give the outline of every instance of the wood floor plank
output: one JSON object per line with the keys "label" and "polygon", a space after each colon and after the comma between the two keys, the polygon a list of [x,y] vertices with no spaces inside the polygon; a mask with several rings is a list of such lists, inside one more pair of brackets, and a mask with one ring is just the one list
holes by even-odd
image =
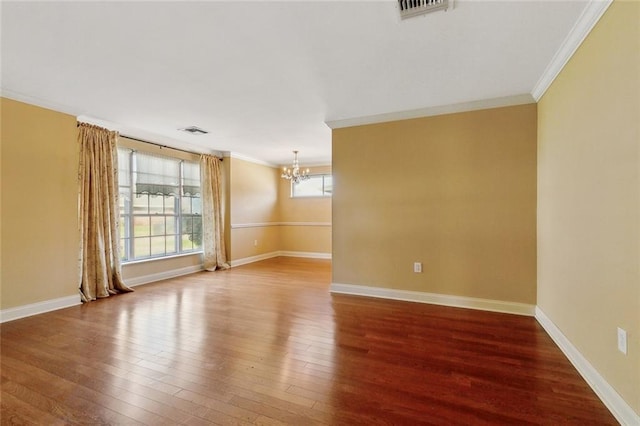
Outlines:
{"label": "wood floor plank", "polygon": [[534,318],[414,303],[330,294],[331,261],[280,257],[215,273],[203,272],[138,287],[135,292],[2,324],[0,361],[1,395],[0,415],[2,424],[171,424],[200,425],[493,425],[499,424],[538,425],[613,425],[617,422]]}

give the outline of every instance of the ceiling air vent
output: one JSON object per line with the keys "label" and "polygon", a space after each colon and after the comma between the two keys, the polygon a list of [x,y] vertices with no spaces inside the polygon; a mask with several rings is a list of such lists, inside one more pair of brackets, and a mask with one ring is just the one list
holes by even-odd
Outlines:
{"label": "ceiling air vent", "polygon": [[449,0],[398,0],[401,19],[405,19],[440,10],[447,10]]}
{"label": "ceiling air vent", "polygon": [[179,129],[179,130],[193,134],[199,135],[202,134],[206,134],[210,132],[195,126],[190,126],[188,127],[187,127]]}

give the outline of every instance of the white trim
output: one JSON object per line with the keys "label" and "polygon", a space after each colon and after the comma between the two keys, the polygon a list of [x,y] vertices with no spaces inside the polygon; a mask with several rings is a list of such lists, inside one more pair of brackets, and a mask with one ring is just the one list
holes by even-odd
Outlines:
{"label": "white trim", "polygon": [[301,226],[320,227],[331,227],[333,223],[329,222],[280,222],[279,225],[282,226]]}
{"label": "white trim", "polygon": [[529,93],[517,95],[490,99],[479,100],[448,105],[436,106],[412,110],[380,114],[368,116],[326,121],[325,123],[329,128],[334,129],[401,120],[464,112],[494,108],[529,104],[535,102],[533,97]]}
{"label": "white trim", "polygon": [[545,70],[531,92],[532,97],[538,102],[568,62],[601,17],[610,5],[613,0],[590,0],[580,16],[567,36],[556,52]]}
{"label": "white trim", "polygon": [[279,169],[280,167],[271,163],[248,156],[245,155],[240,153],[234,152],[230,152],[229,157],[233,159],[238,159],[242,160],[256,164]]}
{"label": "white trim", "polygon": [[280,222],[264,222],[260,223],[247,223],[231,224],[231,229],[249,228],[260,227],[278,226]]}
{"label": "white trim", "polygon": [[232,260],[229,263],[232,268],[235,267],[247,264],[264,260],[280,256],[279,251],[275,251],[273,252],[265,253],[240,259]]}
{"label": "white trim", "polygon": [[17,92],[4,88],[0,88],[0,96],[9,99],[35,106],[74,116],[78,115],[78,109],[74,107],[53,102],[47,100]]}
{"label": "white trim", "polygon": [[332,253],[312,252],[290,251],[275,251],[267,253],[234,260],[229,262],[231,267],[235,267],[256,262],[273,258],[278,257],[297,257],[301,258],[324,259],[331,259]]}
{"label": "white trim", "polygon": [[542,310],[538,307],[535,308],[535,318],[545,330],[605,405],[622,425],[640,425],[640,417],[624,400],[615,390],[598,372],[570,341]]}
{"label": "white trim", "polygon": [[148,263],[158,261],[162,261],[164,260],[178,258],[192,256],[199,256],[202,260],[203,253],[203,249],[198,251],[188,252],[165,256],[140,259],[133,260],[129,261],[122,261],[121,263],[124,270],[129,265],[133,265],[143,263]]}
{"label": "white trim", "polygon": [[289,257],[309,258],[314,259],[332,259],[332,253],[316,252],[312,252],[290,251],[280,251],[280,256]]}
{"label": "white trim", "polygon": [[79,293],[78,295],[62,297],[12,308],[5,309],[0,311],[0,323],[11,321],[18,319],[70,307],[82,304]]}
{"label": "white trim", "polygon": [[135,277],[124,280],[127,285],[131,287],[147,284],[167,279],[173,278],[190,274],[198,272],[204,270],[202,265],[196,265],[175,269],[170,270],[152,274]]}
{"label": "white trim", "polygon": [[245,223],[231,224],[231,229],[250,228],[260,227],[279,226],[296,226],[327,227],[331,227],[331,222],[264,222],[262,223]]}
{"label": "white trim", "polygon": [[505,313],[529,316],[533,316],[535,311],[535,306],[528,304],[495,300],[432,293],[365,286],[348,284],[332,283],[330,287],[330,293],[346,294],[380,298],[433,304],[447,306],[474,309],[495,312]]}

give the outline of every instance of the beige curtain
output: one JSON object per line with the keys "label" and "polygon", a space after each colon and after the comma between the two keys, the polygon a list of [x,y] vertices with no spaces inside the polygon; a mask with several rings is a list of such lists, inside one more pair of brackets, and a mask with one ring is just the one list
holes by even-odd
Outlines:
{"label": "beige curtain", "polygon": [[202,230],[203,234],[204,264],[205,269],[209,271],[214,271],[217,269],[225,269],[229,268],[226,257],[226,252],[224,239],[224,219],[221,183],[221,170],[220,163],[222,160],[214,156],[208,155],[202,155],[200,160],[202,203],[202,213],[203,223]]}
{"label": "beige curtain", "polygon": [[122,279],[119,253],[118,210],[118,174],[116,145],[118,133],[96,126],[80,123],[78,137],[80,148],[78,180],[80,185],[78,197],[80,245],[79,262],[79,274],[80,290],[82,301],[86,302],[121,292],[133,291],[125,285]]}

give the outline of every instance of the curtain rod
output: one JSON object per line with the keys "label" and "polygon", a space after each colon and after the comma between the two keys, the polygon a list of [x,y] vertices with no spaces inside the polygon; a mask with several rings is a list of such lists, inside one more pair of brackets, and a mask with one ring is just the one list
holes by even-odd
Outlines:
{"label": "curtain rod", "polygon": [[[161,148],[165,148],[182,152],[194,155],[204,155],[201,153],[199,153],[191,151],[173,147],[141,139],[125,135],[126,134],[120,134],[120,136],[129,139],[149,144],[160,147]],[[222,162],[224,158],[215,156],[217,158]]]}
{"label": "curtain rod", "polygon": [[[119,136],[136,141],[153,145],[157,146],[161,148],[165,148],[174,150],[190,154],[199,156],[204,154],[187,150],[176,148],[161,144],[144,140],[134,137],[119,133]],[[215,156],[217,158],[221,161],[223,161],[223,157],[219,157]],[[80,127],[81,122],[77,122],[77,127]],[[83,121],[82,124],[85,124]]]}

